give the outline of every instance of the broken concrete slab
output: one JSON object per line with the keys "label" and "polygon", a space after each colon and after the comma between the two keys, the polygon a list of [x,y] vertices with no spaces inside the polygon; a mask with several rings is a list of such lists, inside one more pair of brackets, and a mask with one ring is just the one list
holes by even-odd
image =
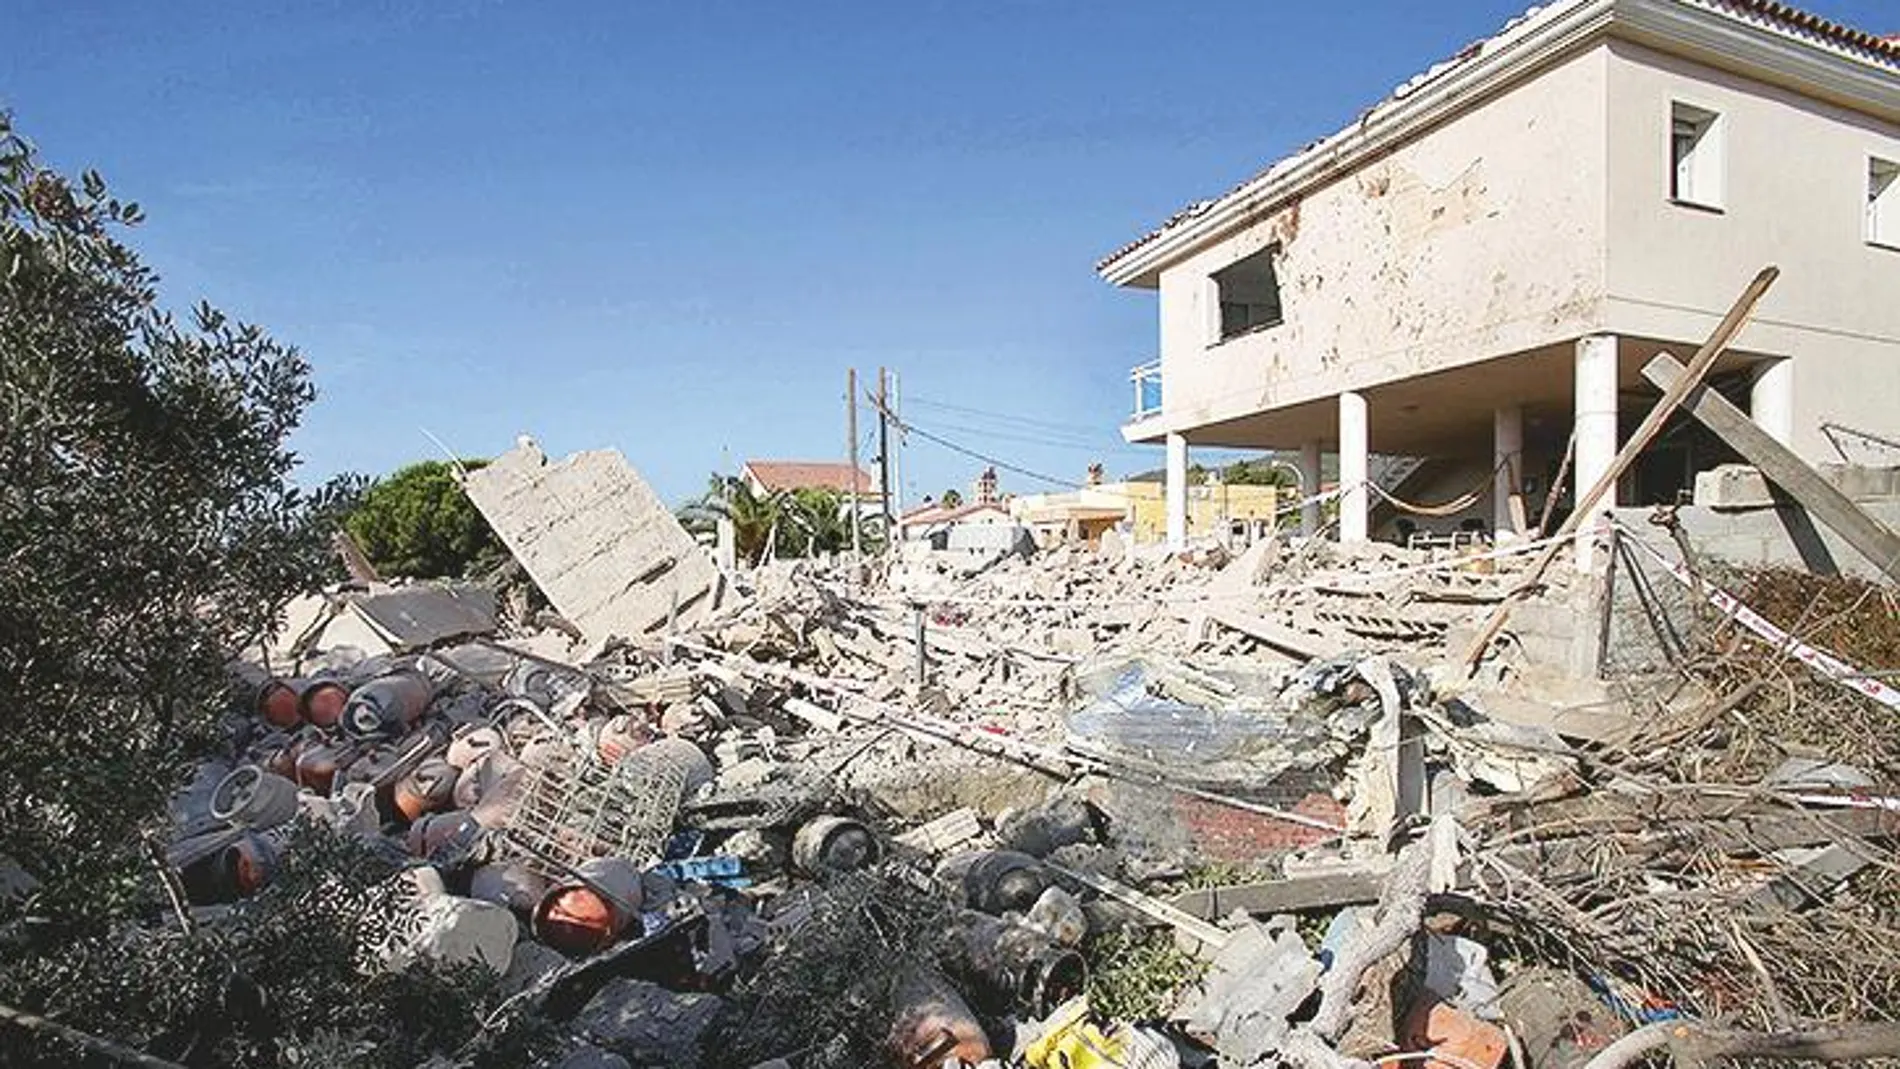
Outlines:
{"label": "broken concrete slab", "polygon": [[673,623],[685,628],[707,620],[725,599],[724,578],[711,558],[617,450],[595,450],[551,463],[536,444],[527,439],[490,464],[465,476],[464,488],[479,511],[557,609],[597,645],[615,637],[631,640],[654,636]]}
{"label": "broken concrete slab", "polygon": [[724,1005],[718,997],[704,993],[674,992],[650,982],[618,978],[602,986],[574,1020],[575,1029],[589,1041],[637,1065],[680,1066],[700,1064],[702,1042]]}
{"label": "broken concrete slab", "polygon": [[1254,1065],[1280,1048],[1288,1030],[1288,1019],[1315,991],[1322,968],[1289,922],[1284,920],[1269,927],[1250,922],[1236,931],[1216,955],[1204,980],[1178,1015],[1190,1034],[1210,1038],[1225,1064]]}
{"label": "broken concrete slab", "polygon": [[447,640],[493,634],[497,628],[497,601],[493,590],[477,584],[418,584],[374,593],[346,595],[346,605],[382,637],[391,652],[403,652],[430,647]]}

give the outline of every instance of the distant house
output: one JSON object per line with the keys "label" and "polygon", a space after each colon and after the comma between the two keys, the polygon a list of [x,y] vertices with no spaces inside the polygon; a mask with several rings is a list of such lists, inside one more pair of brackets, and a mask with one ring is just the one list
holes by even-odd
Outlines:
{"label": "distant house", "polygon": [[1002,502],[990,501],[978,501],[947,507],[929,502],[899,516],[899,525],[908,539],[924,539],[940,533],[954,525],[1006,524],[1012,522],[1010,507]]}
{"label": "distant house", "polygon": [[[997,473],[992,466],[980,474],[972,487],[973,500],[950,506],[934,503],[927,498],[923,505],[902,514],[898,519],[899,536],[906,541],[927,540],[941,548],[950,543],[949,533],[954,530],[999,525],[1015,525],[1009,500],[999,493]],[[986,541],[981,535],[977,541]]]}
{"label": "distant house", "polygon": [[823,461],[771,460],[752,459],[745,462],[739,475],[754,493],[761,496],[795,490],[830,490],[845,494],[856,493],[862,501],[881,502],[882,495],[872,475],[847,463]]}
{"label": "distant house", "polygon": [[[1138,476],[1119,483],[1100,483],[1092,470],[1090,482],[1079,490],[1027,495],[1011,499],[1011,513],[1034,532],[1038,546],[1045,548],[1068,541],[1095,545],[1106,530],[1118,529],[1138,544],[1152,544],[1166,539],[1166,507],[1164,485],[1160,478]],[[1275,486],[1230,484],[1212,480],[1187,489],[1187,537],[1191,540],[1211,537],[1247,545],[1273,532],[1282,496]]]}

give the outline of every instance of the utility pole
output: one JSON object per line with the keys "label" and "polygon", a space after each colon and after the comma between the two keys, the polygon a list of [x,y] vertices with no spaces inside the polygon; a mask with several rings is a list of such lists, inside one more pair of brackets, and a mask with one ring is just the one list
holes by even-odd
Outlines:
{"label": "utility pole", "polygon": [[907,435],[902,418],[902,398],[901,373],[893,369],[890,376],[890,395],[888,405],[897,430],[892,461],[892,477],[893,483],[891,495],[893,516],[901,517],[904,513],[904,499],[903,490],[905,474],[904,461],[904,448],[907,441]]}
{"label": "utility pole", "polygon": [[888,376],[885,368],[881,365],[878,372],[876,403],[878,411],[879,459],[881,506],[885,521],[887,548],[891,539],[895,537],[895,529],[890,481]]}
{"label": "utility pole", "polygon": [[849,497],[850,505],[851,542],[854,558],[861,556],[861,513],[858,481],[859,465],[857,407],[857,380],[855,368],[849,368],[847,380],[847,428],[850,489]]}

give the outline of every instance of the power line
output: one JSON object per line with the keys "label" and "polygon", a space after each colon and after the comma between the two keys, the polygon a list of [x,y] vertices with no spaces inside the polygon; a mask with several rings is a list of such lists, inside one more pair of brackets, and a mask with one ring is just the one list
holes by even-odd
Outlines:
{"label": "power line", "polygon": [[937,423],[933,425],[941,429],[985,436],[998,439],[1088,452],[1150,455],[1153,447],[1145,448],[1124,444],[1109,444],[1076,440],[1068,440],[953,423]]}
{"label": "power line", "polygon": [[1007,422],[1065,432],[1098,433],[1100,428],[1095,425],[1049,420],[923,398],[914,397],[906,399],[909,404],[943,411],[988,418],[1002,422]]}
{"label": "power line", "polygon": [[994,467],[1059,487],[1068,488],[1081,488],[1084,484],[1052,476],[1016,465],[973,449],[923,429],[901,419],[889,412],[880,398],[872,401],[873,405],[894,425],[903,430],[952,451],[984,462]]}

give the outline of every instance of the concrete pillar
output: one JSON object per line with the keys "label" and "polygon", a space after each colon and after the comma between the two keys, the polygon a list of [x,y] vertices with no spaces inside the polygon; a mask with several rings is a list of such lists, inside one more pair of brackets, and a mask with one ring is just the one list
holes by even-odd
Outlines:
{"label": "concrete pillar", "polygon": [[[1575,428],[1576,434],[1573,500],[1579,500],[1609,470],[1618,450],[1617,380],[1618,376],[1617,339],[1615,335],[1593,335],[1577,340],[1575,352]],[[1576,532],[1575,562],[1579,572],[1596,571],[1599,563],[1593,550],[1598,525],[1594,517],[1583,517]],[[1592,511],[1599,513],[1615,504],[1613,490]]]}
{"label": "concrete pillar", "polygon": [[1345,543],[1363,543],[1369,539],[1369,496],[1366,484],[1369,473],[1369,416],[1367,402],[1361,394],[1349,391],[1339,394],[1339,479],[1342,490],[1340,501],[1340,542]]}
{"label": "concrete pillar", "polygon": [[1498,536],[1508,531],[1520,534],[1510,506],[1513,490],[1521,489],[1523,461],[1523,414],[1520,405],[1495,408],[1493,421],[1494,443],[1494,509],[1493,530]]}
{"label": "concrete pillar", "polygon": [[1165,495],[1167,543],[1170,550],[1178,551],[1186,547],[1187,540],[1188,496],[1187,474],[1188,462],[1188,442],[1183,434],[1171,433],[1166,436],[1166,470]]}
{"label": "concrete pillar", "polygon": [[736,571],[736,533],[732,520],[722,514],[715,518],[716,546],[715,558],[718,568],[729,574]]}
{"label": "concrete pillar", "polygon": [[1784,446],[1791,446],[1794,427],[1793,396],[1794,388],[1792,359],[1784,358],[1769,361],[1757,368],[1751,387],[1750,400],[1750,414],[1753,421],[1763,430]]}
{"label": "concrete pillar", "polygon": [[[1308,499],[1319,495],[1322,478],[1321,467],[1321,442],[1311,441],[1302,444],[1299,455],[1298,466],[1300,478],[1300,493]],[[1317,501],[1310,501],[1302,506],[1300,517],[1300,535],[1310,537],[1316,534],[1320,526],[1321,506]]]}

